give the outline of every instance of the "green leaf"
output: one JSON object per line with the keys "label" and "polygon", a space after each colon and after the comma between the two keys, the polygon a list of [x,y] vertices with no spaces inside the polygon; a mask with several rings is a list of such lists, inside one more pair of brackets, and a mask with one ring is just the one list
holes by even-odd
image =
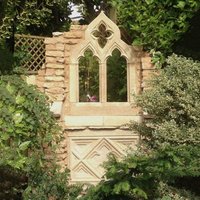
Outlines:
{"label": "green leaf", "polygon": [[31,142],[32,141],[27,141],[25,142],[24,142],[19,145],[19,149],[22,151],[26,150],[27,148],[28,150],[29,145]]}

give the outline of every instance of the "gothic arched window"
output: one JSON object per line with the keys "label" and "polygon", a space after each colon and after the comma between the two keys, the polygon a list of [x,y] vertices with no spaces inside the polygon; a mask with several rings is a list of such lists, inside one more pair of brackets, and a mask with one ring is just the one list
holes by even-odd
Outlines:
{"label": "gothic arched window", "polygon": [[88,50],[85,51],[84,56],[82,56],[79,60],[79,102],[84,102],[91,101],[95,102],[99,101],[99,63],[96,57],[94,56],[92,51],[88,49]]}
{"label": "gothic arched window", "polygon": [[127,62],[125,58],[121,56],[121,52],[117,49],[114,49],[111,57],[110,55],[107,61],[107,102],[127,102]]}

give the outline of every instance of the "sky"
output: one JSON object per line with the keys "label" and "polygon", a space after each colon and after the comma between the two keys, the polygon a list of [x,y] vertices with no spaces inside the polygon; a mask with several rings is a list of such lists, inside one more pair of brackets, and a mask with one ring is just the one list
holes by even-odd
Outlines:
{"label": "sky", "polygon": [[81,18],[81,15],[78,11],[78,7],[73,5],[72,6],[72,13],[69,17],[73,20],[73,19],[77,20]]}

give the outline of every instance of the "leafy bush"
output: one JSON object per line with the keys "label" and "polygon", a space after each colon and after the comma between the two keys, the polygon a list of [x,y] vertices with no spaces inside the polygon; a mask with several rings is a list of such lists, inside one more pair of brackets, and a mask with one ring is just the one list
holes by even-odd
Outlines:
{"label": "leafy bush", "polygon": [[119,24],[122,24],[125,30],[129,31],[135,45],[140,45],[144,46],[148,50],[154,49],[163,53],[167,53],[171,52],[173,43],[179,39],[183,33],[185,33],[189,26],[189,19],[191,19],[198,10],[200,6],[200,2],[197,0],[184,1],[180,0],[173,0],[175,1],[168,0],[164,1],[154,0],[135,0],[131,1],[111,0],[113,5],[117,10]]}
{"label": "leafy bush", "polygon": [[46,200],[50,197],[57,199],[68,199],[73,200],[73,198],[77,197],[81,187],[68,186],[69,171],[61,172],[56,163],[56,156],[55,151],[57,146],[61,140],[62,134],[53,115],[49,109],[49,105],[45,96],[37,90],[35,86],[29,85],[24,81],[22,76],[14,74],[9,75],[1,75],[0,78],[0,156],[0,174],[1,172],[0,196],[2,200],[5,199],[21,199],[22,194],[24,191],[24,199],[37,199]]}

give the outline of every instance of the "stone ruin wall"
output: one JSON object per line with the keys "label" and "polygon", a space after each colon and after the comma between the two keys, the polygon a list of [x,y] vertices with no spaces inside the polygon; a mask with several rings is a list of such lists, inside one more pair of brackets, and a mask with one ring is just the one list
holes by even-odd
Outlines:
{"label": "stone ruin wall", "polygon": [[[51,110],[53,111],[64,131],[64,135],[65,139],[63,140],[59,150],[58,151],[58,162],[64,167],[69,167],[69,153],[68,142],[69,144],[68,131],[65,121],[65,117],[67,114],[69,106],[69,95],[70,90],[69,79],[69,68],[71,51],[73,50],[74,46],[78,44],[85,39],[85,31],[88,26],[78,25],[72,25],[69,32],[60,33],[58,32],[54,33],[52,38],[45,38],[46,52],[46,63],[38,73],[36,76],[31,76],[27,78],[27,82],[33,84],[37,85],[40,91],[45,93],[48,96],[51,103]],[[137,90],[139,93],[149,87],[146,80],[148,80],[154,70],[154,68],[151,62],[151,58],[148,53],[138,50],[137,57],[138,57],[137,62]],[[87,130],[79,128],[77,131],[87,132]]]}

